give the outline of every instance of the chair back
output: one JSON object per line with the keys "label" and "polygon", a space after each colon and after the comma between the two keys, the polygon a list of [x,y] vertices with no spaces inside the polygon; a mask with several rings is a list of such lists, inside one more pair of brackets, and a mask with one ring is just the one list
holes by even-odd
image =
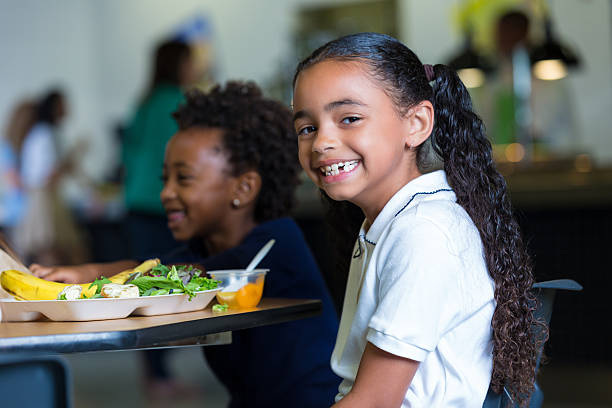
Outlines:
{"label": "chair back", "polygon": [[58,356],[29,353],[15,353],[8,355],[0,354],[0,391],[2,407],[39,408],[63,408],[72,406],[71,393],[71,376],[67,365],[62,357]]}
{"label": "chair back", "polygon": [[[582,290],[582,286],[575,281],[570,279],[555,280],[540,282],[533,285],[533,289],[537,289],[536,294],[538,301],[538,306],[535,312],[535,319],[543,321],[550,325],[554,301],[557,290],[563,290],[578,291]],[[519,407],[514,404],[506,387],[504,387],[502,394],[497,394],[490,387],[482,407],[484,408],[496,408]],[[536,381],[534,384],[534,390],[529,403],[529,408],[541,408],[543,401],[543,394]],[[538,352],[536,363],[536,373],[539,369],[540,361],[544,346],[544,342],[542,342]]]}

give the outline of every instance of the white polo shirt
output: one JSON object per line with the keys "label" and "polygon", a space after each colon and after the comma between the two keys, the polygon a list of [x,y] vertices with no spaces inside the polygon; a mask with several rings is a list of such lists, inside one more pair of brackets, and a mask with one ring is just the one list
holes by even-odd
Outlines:
{"label": "white polo shirt", "polygon": [[35,189],[42,188],[46,186],[58,163],[57,153],[54,138],[53,130],[47,123],[39,123],[32,128],[23,143],[21,155],[21,175],[24,186],[29,189]]}
{"label": "white polo shirt", "polygon": [[336,401],[340,400],[352,388],[366,343],[370,342],[379,348],[393,354],[421,362],[401,407],[481,407],[489,385],[492,368],[491,320],[495,306],[493,281],[488,274],[479,233],[469,216],[456,201],[456,196],[449,186],[444,171],[436,171],[414,179],[395,194],[385,206],[367,232],[362,228],[354,248],[338,336],[331,360],[332,370],[343,378]]}

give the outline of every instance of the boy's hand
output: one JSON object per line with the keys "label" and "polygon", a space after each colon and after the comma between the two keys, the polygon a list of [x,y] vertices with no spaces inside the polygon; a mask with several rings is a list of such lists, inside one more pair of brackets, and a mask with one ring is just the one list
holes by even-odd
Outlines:
{"label": "boy's hand", "polygon": [[93,281],[98,276],[95,276],[95,271],[93,276],[89,276],[91,271],[89,271],[86,265],[72,266],[45,266],[37,264],[32,264],[29,268],[32,273],[37,277],[52,281],[74,284],[75,283],[85,283]]}

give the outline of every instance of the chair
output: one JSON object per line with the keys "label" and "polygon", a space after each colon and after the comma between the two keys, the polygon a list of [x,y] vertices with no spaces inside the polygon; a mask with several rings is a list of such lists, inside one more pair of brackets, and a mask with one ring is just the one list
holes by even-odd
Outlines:
{"label": "chair", "polygon": [[29,353],[15,353],[8,355],[0,354],[0,398],[2,407],[10,408],[14,407],[27,408],[63,408],[72,406],[71,395],[71,376],[67,365],[62,357],[58,356]]}
{"label": "chair", "polygon": [[[535,314],[535,318],[550,324],[555,295],[557,290],[565,290],[578,291],[582,290],[582,286],[573,280],[567,279],[561,279],[535,283],[533,289],[539,289],[537,292],[537,297],[539,304]],[[503,392],[500,394],[495,393],[492,389],[489,389],[487,395],[483,404],[483,408],[498,408],[515,407],[508,391],[504,386]],[[541,408],[543,401],[543,394],[536,381],[534,385],[535,388],[529,403],[529,408]],[[539,351],[536,362],[536,371],[539,369],[540,361],[544,345],[543,342]]]}

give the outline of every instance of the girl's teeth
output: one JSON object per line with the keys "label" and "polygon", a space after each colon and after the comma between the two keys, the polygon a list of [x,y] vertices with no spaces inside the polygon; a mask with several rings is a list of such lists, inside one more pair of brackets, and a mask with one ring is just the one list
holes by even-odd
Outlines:
{"label": "girl's teeth", "polygon": [[171,211],[167,213],[168,220],[173,221],[175,221],[183,219],[185,215],[185,212],[183,211]]}
{"label": "girl's teeth", "polygon": [[320,169],[322,173],[326,176],[338,175],[341,172],[348,172],[355,168],[357,161],[351,161],[335,163],[331,165],[322,167]]}

